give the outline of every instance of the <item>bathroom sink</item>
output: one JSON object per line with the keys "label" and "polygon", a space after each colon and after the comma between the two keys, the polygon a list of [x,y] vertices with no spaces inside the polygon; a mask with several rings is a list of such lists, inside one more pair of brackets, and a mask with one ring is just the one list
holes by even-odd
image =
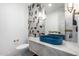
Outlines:
{"label": "bathroom sink", "polygon": [[29,44],[22,44],[18,46],[17,45],[16,49],[24,49],[29,47]]}
{"label": "bathroom sink", "polygon": [[55,45],[61,45],[63,42],[63,37],[56,35],[42,35],[44,36],[40,36],[40,41],[44,42]]}

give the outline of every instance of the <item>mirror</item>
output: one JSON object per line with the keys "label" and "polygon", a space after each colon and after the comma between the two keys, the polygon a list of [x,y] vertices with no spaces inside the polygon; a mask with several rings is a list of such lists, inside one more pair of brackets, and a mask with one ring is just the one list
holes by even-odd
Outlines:
{"label": "mirror", "polygon": [[65,13],[64,7],[64,3],[54,3],[48,4],[50,3],[45,3],[44,6],[45,6],[46,14],[47,17],[45,21],[45,33],[48,34],[52,34],[50,33],[56,34],[65,35],[65,17],[64,13]]}
{"label": "mirror", "polygon": [[77,24],[78,20],[77,22],[78,18],[77,14],[78,16],[79,14],[79,13],[75,13],[78,12],[79,8],[77,11],[78,5],[77,5],[75,9],[74,5],[75,7],[75,4],[71,4],[61,3],[32,3],[34,4],[30,4],[28,7],[29,13],[28,25],[29,24],[28,28],[29,32],[29,36],[34,37],[38,37],[42,35],[53,34],[64,35],[65,36],[65,40],[73,42],[78,42],[78,37],[77,39],[78,35],[78,22]]}

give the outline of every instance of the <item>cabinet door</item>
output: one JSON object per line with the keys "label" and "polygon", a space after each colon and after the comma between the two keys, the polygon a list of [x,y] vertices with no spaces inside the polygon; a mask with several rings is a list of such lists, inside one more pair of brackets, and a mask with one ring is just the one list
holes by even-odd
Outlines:
{"label": "cabinet door", "polygon": [[29,41],[30,46],[29,47],[30,50],[36,54],[40,56],[72,56],[74,55],[61,51],[54,48],[49,47],[38,43],[31,41]]}

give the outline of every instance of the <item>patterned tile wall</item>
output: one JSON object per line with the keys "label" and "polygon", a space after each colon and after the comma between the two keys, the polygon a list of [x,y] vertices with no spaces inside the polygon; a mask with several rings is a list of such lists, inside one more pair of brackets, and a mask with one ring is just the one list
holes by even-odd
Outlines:
{"label": "patterned tile wall", "polygon": [[[45,18],[44,20],[42,14],[46,15],[45,14],[44,6],[42,4],[38,3],[34,3],[28,6],[29,13],[28,26],[29,24],[28,28],[29,32],[29,36],[36,37],[41,36],[39,35],[44,35],[45,33],[45,21],[44,23]],[[41,23],[42,23],[42,24],[41,25]]]}

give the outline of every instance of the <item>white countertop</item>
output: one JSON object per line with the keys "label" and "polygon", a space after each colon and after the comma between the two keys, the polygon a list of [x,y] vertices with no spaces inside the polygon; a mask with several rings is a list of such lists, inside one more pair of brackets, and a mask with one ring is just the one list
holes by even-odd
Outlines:
{"label": "white countertop", "polygon": [[29,37],[29,40],[43,45],[47,46],[51,48],[54,48],[65,52],[70,53],[74,55],[79,55],[79,45],[76,43],[65,41],[64,40],[62,45],[54,45],[43,42],[42,43],[39,39],[39,37],[35,38],[33,37]]}

